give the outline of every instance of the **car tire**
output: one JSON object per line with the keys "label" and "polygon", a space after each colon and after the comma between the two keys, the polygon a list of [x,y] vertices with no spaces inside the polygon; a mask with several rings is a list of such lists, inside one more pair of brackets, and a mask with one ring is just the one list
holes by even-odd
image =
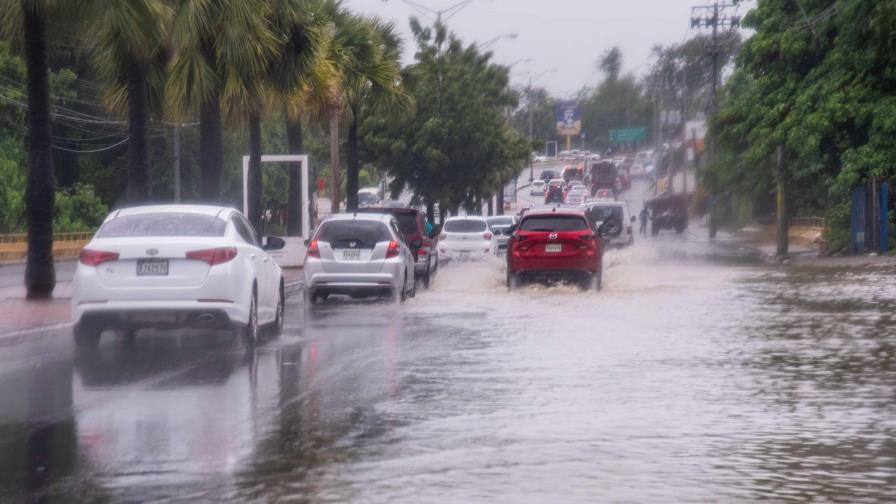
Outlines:
{"label": "car tire", "polygon": [[73,331],[74,340],[76,348],[80,350],[93,350],[97,348],[103,331],[103,328],[97,324],[85,321],[82,321],[75,324]]}
{"label": "car tire", "polygon": [[279,290],[278,303],[276,309],[275,319],[269,328],[269,332],[272,336],[276,337],[281,335],[283,331],[284,323],[285,304],[284,287],[281,282]]}
{"label": "car tire", "polygon": [[594,274],[591,279],[590,284],[590,290],[598,291],[598,292],[602,290],[602,270],[600,270]]}
{"label": "car tire", "polygon": [[250,300],[249,313],[249,317],[247,323],[238,330],[239,335],[247,347],[254,348],[258,341],[257,297],[254,289]]}
{"label": "car tire", "polygon": [[432,267],[431,262],[429,262],[425,273],[421,279],[424,289],[429,289],[431,283],[432,275]]}
{"label": "car tire", "polygon": [[400,303],[404,303],[407,299],[408,295],[406,277],[405,275],[402,280],[401,287],[399,291],[398,300]]}
{"label": "car tire", "polygon": [[314,290],[310,288],[305,290],[305,297],[306,305],[313,305],[317,304],[319,300],[319,296],[317,294]]}
{"label": "car tire", "polygon": [[508,291],[512,291],[518,289],[519,285],[519,280],[516,274],[509,271],[508,270],[506,278],[506,284]]}

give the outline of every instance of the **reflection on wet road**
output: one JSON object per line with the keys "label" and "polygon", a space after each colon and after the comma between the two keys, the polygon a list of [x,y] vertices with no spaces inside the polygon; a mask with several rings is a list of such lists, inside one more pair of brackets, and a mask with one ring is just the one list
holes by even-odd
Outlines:
{"label": "reflection on wet road", "polygon": [[0,349],[0,470],[0,501],[89,502],[572,502],[891,501],[896,483],[896,386],[893,272],[781,268],[732,259],[729,252],[697,240],[669,234],[607,255],[604,293],[581,293],[574,289],[533,287],[507,293],[500,264],[446,266],[432,289],[403,306],[333,300],[306,312],[299,299],[292,300],[285,334],[250,353],[222,336],[212,341],[202,334],[142,336],[132,348],[112,339],[95,354],[73,357],[68,334]]}

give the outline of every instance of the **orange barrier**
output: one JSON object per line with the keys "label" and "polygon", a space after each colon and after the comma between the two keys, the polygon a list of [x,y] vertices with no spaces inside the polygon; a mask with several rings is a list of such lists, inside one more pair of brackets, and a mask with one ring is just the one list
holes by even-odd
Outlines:
{"label": "orange barrier", "polygon": [[[55,258],[65,258],[76,257],[93,236],[94,232],[88,232],[64,233],[54,233],[53,252]],[[14,234],[0,235],[0,261],[14,261],[26,259],[27,251],[27,234]]]}

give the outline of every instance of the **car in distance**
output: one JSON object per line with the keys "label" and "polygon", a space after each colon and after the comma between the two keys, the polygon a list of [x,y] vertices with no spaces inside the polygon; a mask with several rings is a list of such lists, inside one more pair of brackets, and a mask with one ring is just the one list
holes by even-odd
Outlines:
{"label": "car in distance", "polygon": [[269,237],[259,241],[253,228],[241,213],[231,208],[194,205],[158,205],[127,208],[112,212],[80,254],[73,280],[72,311],[76,346],[89,348],[97,345],[103,331],[109,329],[122,331],[128,339],[134,339],[137,330],[145,328],[192,328],[229,329],[242,336],[249,345],[257,343],[260,325],[268,323],[277,334],[282,330],[284,307],[284,283],[281,269],[269,255],[267,251],[283,249],[284,243],[281,238]]}
{"label": "car in distance", "polygon": [[507,242],[508,242],[510,233],[509,232],[515,221],[514,216],[505,216],[491,216],[486,219],[489,229],[493,233],[496,243],[496,254],[506,249]]}
{"label": "car in distance", "polygon": [[588,192],[586,188],[582,187],[574,187],[569,190],[566,195],[564,202],[569,205],[578,205],[583,204],[588,196]]}
{"label": "car in distance", "polygon": [[309,243],[303,268],[306,301],[313,304],[334,294],[348,295],[357,298],[376,296],[387,296],[402,302],[409,296],[414,297],[416,291],[414,259],[410,244],[406,243],[396,219],[391,214],[367,213],[337,214],[330,217],[321,224]]}
{"label": "car in distance", "polygon": [[596,233],[588,215],[580,209],[564,208],[533,209],[526,212],[515,227],[508,243],[506,281],[508,289],[513,289],[523,283],[535,281],[552,283],[562,281],[577,283],[584,289],[600,290],[602,286],[602,264],[603,248],[600,238]]}
{"label": "car in distance", "polygon": [[358,198],[358,206],[363,208],[364,207],[369,207],[378,205],[380,203],[379,192],[378,188],[372,187],[367,187],[359,190],[357,194]]}
{"label": "car in distance", "polygon": [[609,246],[616,247],[626,247],[632,245],[634,241],[632,225],[637,219],[630,215],[627,203],[622,201],[591,202],[585,206],[585,211],[590,217],[595,231],[599,231],[604,243]]}
{"label": "car in distance", "polygon": [[565,185],[562,179],[553,179],[548,185],[544,195],[545,200],[544,201],[545,204],[559,203],[563,203],[565,199]]}
{"label": "car in distance", "polygon": [[545,181],[538,179],[533,180],[530,188],[530,195],[535,196],[543,196],[545,189]]}
{"label": "car in distance", "polygon": [[478,216],[455,216],[447,219],[443,225],[438,244],[439,261],[465,261],[482,259],[495,254],[497,247],[494,234],[490,231],[486,219]]}
{"label": "car in distance", "polygon": [[613,190],[609,189],[598,189],[594,196],[594,201],[615,201],[616,199]]}
{"label": "car in distance", "polygon": [[436,251],[436,238],[431,236],[427,231],[425,214],[417,209],[404,206],[394,207],[371,207],[359,209],[358,213],[372,213],[390,214],[396,218],[406,241],[411,247],[415,261],[415,273],[417,278],[421,280],[424,288],[428,288],[432,280],[438,272],[438,257]]}
{"label": "car in distance", "polygon": [[547,183],[554,179],[558,178],[557,172],[553,170],[543,170],[539,178],[546,183]]}

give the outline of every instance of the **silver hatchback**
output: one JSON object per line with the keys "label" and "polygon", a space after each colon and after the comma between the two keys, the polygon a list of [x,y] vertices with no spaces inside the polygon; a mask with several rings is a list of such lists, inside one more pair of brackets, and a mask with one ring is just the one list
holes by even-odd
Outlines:
{"label": "silver hatchback", "polygon": [[393,216],[382,214],[341,214],[332,216],[322,223],[309,243],[304,266],[304,281],[307,302],[314,303],[333,294],[341,294],[359,298],[373,296],[390,296],[401,301],[415,295],[414,258],[412,250],[405,240]]}

